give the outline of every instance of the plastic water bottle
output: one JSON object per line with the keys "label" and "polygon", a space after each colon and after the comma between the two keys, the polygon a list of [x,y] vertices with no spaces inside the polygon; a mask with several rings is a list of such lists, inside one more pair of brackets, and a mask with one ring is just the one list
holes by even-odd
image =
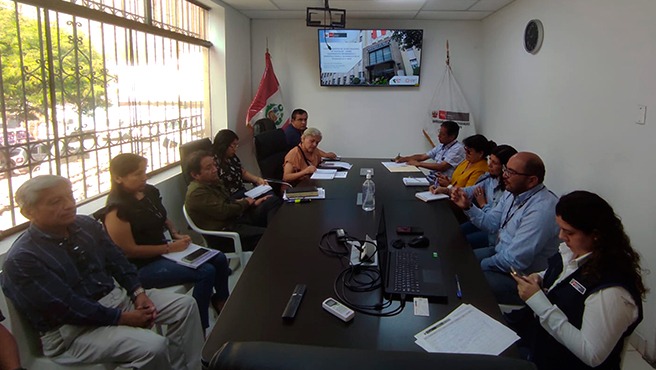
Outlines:
{"label": "plastic water bottle", "polygon": [[375,208],[375,184],[371,178],[371,174],[367,173],[365,181],[362,186],[362,194],[363,200],[362,205],[362,209],[366,211],[373,211]]}

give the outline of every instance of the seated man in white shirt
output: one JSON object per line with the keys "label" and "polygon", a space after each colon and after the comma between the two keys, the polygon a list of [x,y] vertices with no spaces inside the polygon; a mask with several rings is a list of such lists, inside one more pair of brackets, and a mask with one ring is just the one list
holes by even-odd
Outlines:
{"label": "seated man in white shirt", "polygon": [[[406,163],[413,166],[422,167],[433,171],[434,177],[438,174],[442,174],[450,178],[456,166],[465,159],[466,154],[463,144],[457,141],[460,126],[455,122],[451,121],[446,121],[441,124],[438,137],[441,144],[426,153],[415,154],[410,156],[400,156],[394,159],[398,163]],[[424,162],[432,158],[436,162]]]}

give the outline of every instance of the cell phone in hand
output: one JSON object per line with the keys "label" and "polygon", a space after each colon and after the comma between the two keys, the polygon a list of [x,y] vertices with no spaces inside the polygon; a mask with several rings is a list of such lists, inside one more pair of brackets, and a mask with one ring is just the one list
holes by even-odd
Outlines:
{"label": "cell phone in hand", "polygon": [[511,273],[513,276],[520,277],[525,277],[527,276],[519,272],[513,267],[511,267]]}

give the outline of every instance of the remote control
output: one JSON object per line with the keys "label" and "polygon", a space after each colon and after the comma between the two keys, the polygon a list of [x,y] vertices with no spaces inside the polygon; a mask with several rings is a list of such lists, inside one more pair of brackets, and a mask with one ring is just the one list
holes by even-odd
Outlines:
{"label": "remote control", "polygon": [[353,319],[355,312],[342,304],[336,300],[332,298],[328,298],[322,302],[322,306],[324,309],[340,319],[345,322],[347,322]]}
{"label": "remote control", "polygon": [[306,290],[306,284],[297,284],[288,302],[282,315],[282,319],[293,319],[295,316],[304,294]]}

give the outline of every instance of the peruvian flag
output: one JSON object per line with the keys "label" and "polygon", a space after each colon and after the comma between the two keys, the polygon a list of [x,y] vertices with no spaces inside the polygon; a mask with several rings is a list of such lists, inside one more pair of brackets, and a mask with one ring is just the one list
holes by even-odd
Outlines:
{"label": "peruvian flag", "polygon": [[270,55],[267,48],[265,55],[266,64],[263,76],[256,94],[248,110],[246,120],[246,125],[252,127],[257,120],[267,117],[274,121],[277,127],[281,127],[287,125],[288,121],[288,115],[284,109],[283,99],[279,84],[273,69]]}

